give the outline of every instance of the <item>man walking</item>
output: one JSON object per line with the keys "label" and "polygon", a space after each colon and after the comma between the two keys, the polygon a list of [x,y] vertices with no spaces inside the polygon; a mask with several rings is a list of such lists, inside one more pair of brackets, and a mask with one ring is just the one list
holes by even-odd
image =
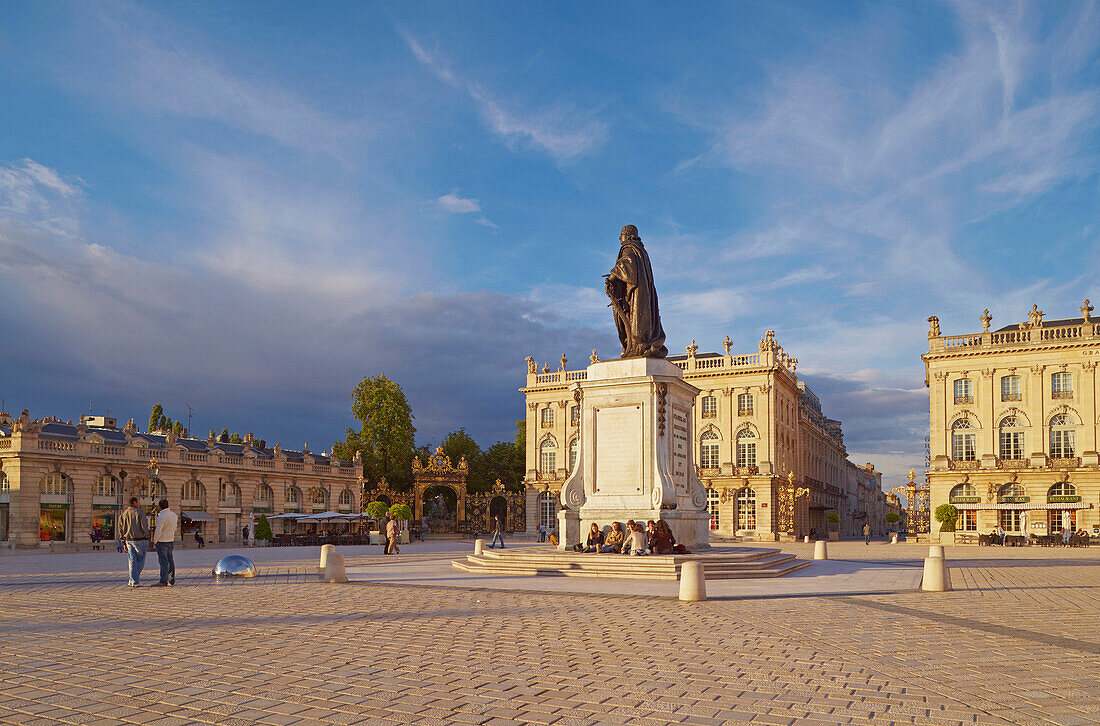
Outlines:
{"label": "man walking", "polygon": [[391,518],[387,517],[387,538],[388,542],[386,552],[388,554],[399,554],[399,544],[400,530],[397,518]]}
{"label": "man walking", "polygon": [[379,522],[379,532],[383,547],[383,554],[390,554],[388,526],[391,521],[388,512]]}
{"label": "man walking", "polygon": [[140,587],[140,576],[148,549],[150,530],[146,513],[138,507],[139,501],[138,497],[130,497],[129,506],[120,516],[118,526],[119,538],[124,544],[127,555],[129,567],[129,579],[128,583],[130,587]]}
{"label": "man walking", "polygon": [[176,528],[178,523],[178,515],[170,510],[168,499],[162,499],[159,503],[159,510],[155,520],[153,540],[160,566],[160,580],[155,586],[175,586],[175,572],[173,552]]}
{"label": "man walking", "polygon": [[865,539],[865,545],[869,545],[869,543],[871,536],[871,529],[868,523],[865,523],[862,528],[862,533]]}
{"label": "man walking", "polygon": [[499,516],[494,516],[493,520],[494,524],[494,530],[492,534],[492,539],[489,548],[495,548],[498,541],[501,549],[505,548],[502,533],[502,524]]}

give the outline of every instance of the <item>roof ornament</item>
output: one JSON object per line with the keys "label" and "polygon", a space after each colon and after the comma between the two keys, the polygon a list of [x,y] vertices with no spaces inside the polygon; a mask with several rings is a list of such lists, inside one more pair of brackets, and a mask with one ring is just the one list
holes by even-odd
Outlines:
{"label": "roof ornament", "polygon": [[686,350],[688,357],[694,358],[698,349],[695,339],[693,338],[690,345],[686,347],[685,351]]}
{"label": "roof ornament", "polygon": [[1090,323],[1091,321],[1090,313],[1095,309],[1091,304],[1089,299],[1085,299],[1083,306],[1078,309],[1082,312],[1083,322]]}
{"label": "roof ornament", "polygon": [[593,349],[590,358],[590,363],[593,364],[600,362],[600,359],[597,353],[596,349]]}
{"label": "roof ornament", "polygon": [[1030,323],[1031,328],[1041,327],[1043,317],[1045,313],[1037,308],[1037,304],[1033,304],[1031,311],[1029,311],[1028,316]]}
{"label": "roof ornament", "polygon": [[927,320],[930,325],[929,337],[940,337],[941,333],[940,329],[939,320],[937,316],[930,316]]}
{"label": "roof ornament", "polygon": [[563,353],[560,359],[560,371],[565,371],[568,360],[565,354]]}
{"label": "roof ornament", "polygon": [[538,369],[537,364],[534,359],[530,356],[526,356],[524,359],[527,365],[527,370],[529,374],[533,374],[537,373]]}
{"label": "roof ornament", "polygon": [[990,328],[990,324],[992,320],[992,317],[987,307],[984,311],[982,315],[979,319],[982,324],[983,332],[988,332]]}
{"label": "roof ornament", "polygon": [[724,348],[726,356],[730,355],[731,348],[733,343],[729,335],[727,334],[722,344]]}

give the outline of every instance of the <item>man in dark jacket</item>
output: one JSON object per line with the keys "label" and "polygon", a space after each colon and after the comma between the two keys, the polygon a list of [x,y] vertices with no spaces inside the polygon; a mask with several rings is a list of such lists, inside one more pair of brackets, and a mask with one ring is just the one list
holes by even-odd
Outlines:
{"label": "man in dark jacket", "polygon": [[120,515],[118,525],[118,537],[124,544],[127,554],[129,566],[129,587],[141,587],[139,580],[148,549],[150,534],[149,522],[146,513],[138,507],[139,499],[132,496],[129,501],[129,507]]}

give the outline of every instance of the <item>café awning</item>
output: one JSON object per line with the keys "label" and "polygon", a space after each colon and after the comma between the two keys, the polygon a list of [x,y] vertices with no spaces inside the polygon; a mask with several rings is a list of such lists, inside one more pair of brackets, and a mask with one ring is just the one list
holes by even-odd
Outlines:
{"label": "caf\u00e9 awning", "polygon": [[958,510],[1017,510],[1026,511],[1049,510],[1079,510],[1092,508],[1092,504],[1083,502],[1061,503],[1033,502],[1026,503],[1000,503],[978,504],[954,504]]}
{"label": "caf\u00e9 awning", "polygon": [[204,511],[198,510],[184,510],[180,512],[183,517],[191,521],[198,522],[211,522],[215,520],[212,517]]}

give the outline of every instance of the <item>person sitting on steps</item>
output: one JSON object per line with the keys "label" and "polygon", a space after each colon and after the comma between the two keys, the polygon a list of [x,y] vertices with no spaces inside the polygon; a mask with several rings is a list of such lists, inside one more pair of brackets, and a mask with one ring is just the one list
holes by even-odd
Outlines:
{"label": "person sitting on steps", "polygon": [[612,523],[611,530],[606,536],[600,551],[604,553],[617,553],[621,552],[625,536],[620,523],[616,521]]}
{"label": "person sitting on steps", "polygon": [[590,526],[590,531],[583,551],[586,553],[594,553],[599,552],[604,542],[604,537],[601,529],[598,524],[594,523]]}
{"label": "person sitting on steps", "polygon": [[647,537],[640,523],[634,523],[632,532],[629,538],[629,552],[634,555],[639,556],[643,556],[648,555],[647,544]]}

